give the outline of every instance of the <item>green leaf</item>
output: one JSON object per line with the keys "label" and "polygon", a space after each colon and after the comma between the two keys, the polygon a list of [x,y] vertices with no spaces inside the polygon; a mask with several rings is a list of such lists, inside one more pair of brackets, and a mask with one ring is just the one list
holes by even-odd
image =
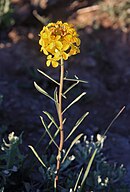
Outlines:
{"label": "green leaf", "polygon": [[75,99],[66,107],[62,113],[62,114],[66,112],[66,110],[70,108],[71,106],[77,102],[85,95],[86,95],[86,92],[84,92],[81,94]]}
{"label": "green leaf", "polygon": [[86,180],[89,173],[91,167],[94,159],[96,155],[97,151],[97,149],[95,149],[92,155],[87,167],[84,175],[82,180],[81,185],[80,191],[82,191],[84,184],[85,180]]}
{"label": "green leaf", "polygon": [[3,152],[1,156],[0,157],[1,161],[2,159],[6,162],[3,164],[2,162],[2,166],[5,165],[5,169],[13,169],[11,168],[15,165],[19,168],[25,157],[21,154],[19,147],[19,146],[22,142],[22,139],[23,131],[19,137],[17,136],[15,136],[14,132],[13,132],[8,135],[8,142],[6,142],[3,138],[3,144],[2,142],[1,148]]}
{"label": "green leaf", "polygon": [[67,93],[73,88],[80,83],[79,82],[78,80],[77,82],[71,85],[63,94],[65,95]]}
{"label": "green leaf", "polygon": [[89,113],[90,112],[86,112],[76,123],[72,130],[69,134],[65,140],[66,142],[68,139],[78,127],[86,117]]}
{"label": "green leaf", "polygon": [[59,116],[59,109],[58,96],[57,88],[56,86],[54,93],[54,98],[57,111],[57,112]]}
{"label": "green leaf", "polygon": [[58,145],[57,145],[52,136],[49,130],[44,121],[42,117],[40,116],[41,121],[46,131],[53,142],[58,149],[59,149]]}
{"label": "green leaf", "polygon": [[109,130],[110,128],[116,120],[124,110],[125,108],[125,107],[124,105],[121,109],[111,122],[105,131],[102,137],[106,137],[105,136]]}
{"label": "green leaf", "polygon": [[77,179],[74,189],[74,192],[76,192],[79,181],[83,171],[83,168],[81,168],[80,172]]}
{"label": "green leaf", "polygon": [[40,73],[52,81],[58,85],[60,85],[57,81],[52,78],[42,71],[38,69],[37,69],[39,73]]}
{"label": "green leaf", "polygon": [[64,80],[68,81],[72,81],[75,82],[76,81],[77,82],[78,81],[82,83],[87,83],[89,82],[78,79],[70,79],[65,77]]}
{"label": "green leaf", "polygon": [[72,142],[69,148],[65,154],[64,158],[63,158],[62,162],[63,164],[65,160],[71,149],[74,145],[83,135],[83,133],[82,133],[78,135]]}
{"label": "green leaf", "polygon": [[[60,130],[58,129],[55,133],[53,137],[54,140],[58,134]],[[51,139],[47,147],[47,150],[50,145],[51,145],[52,141]],[[63,121],[63,126],[66,120],[65,118]]]}
{"label": "green leaf", "polygon": [[55,126],[58,130],[59,128],[51,114],[46,111],[43,111],[43,112],[51,121]]}
{"label": "green leaf", "polygon": [[30,148],[36,157],[42,165],[46,168],[47,168],[45,164],[44,163],[35,150],[31,145],[27,146]]}
{"label": "green leaf", "polygon": [[64,120],[63,118],[63,125],[64,125],[66,121],[66,117]]}
{"label": "green leaf", "polygon": [[65,93],[62,93],[62,97],[66,99],[68,98],[63,94]]}
{"label": "green leaf", "polygon": [[[45,111],[42,112],[46,115],[47,115],[47,117],[51,120],[52,124],[51,125],[54,124],[57,129],[57,130],[54,135],[53,138],[53,140],[51,139],[47,147],[46,146],[46,151],[51,144],[58,134],[59,132],[59,128],[51,114]],[[49,123],[48,128],[50,128],[50,125]]]}
{"label": "green leaf", "polygon": [[[54,135],[53,138],[54,139],[55,139],[59,132],[59,130],[57,130]],[[49,147],[53,141],[52,138],[49,143]]]}
{"label": "green leaf", "polygon": [[36,82],[34,82],[34,85],[35,87],[38,91],[46,96],[55,102],[57,102],[53,99],[55,98],[53,98],[43,89],[39,86],[38,86]]}

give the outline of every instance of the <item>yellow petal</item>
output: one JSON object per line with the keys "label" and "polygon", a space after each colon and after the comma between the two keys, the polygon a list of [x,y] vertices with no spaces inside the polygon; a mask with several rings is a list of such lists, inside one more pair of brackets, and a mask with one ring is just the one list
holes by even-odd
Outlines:
{"label": "yellow petal", "polygon": [[70,51],[69,54],[69,56],[74,55],[78,53],[80,53],[80,49],[78,47],[74,46],[73,46]]}
{"label": "yellow petal", "polygon": [[71,41],[72,37],[72,35],[66,35],[65,38],[66,41],[69,42]]}
{"label": "yellow petal", "polygon": [[79,38],[76,38],[76,45],[79,46],[81,42]]}
{"label": "yellow petal", "polygon": [[48,55],[47,58],[48,59],[52,59],[52,55]]}
{"label": "yellow petal", "polygon": [[51,35],[51,40],[55,40],[56,37],[53,35]]}
{"label": "yellow petal", "polygon": [[43,47],[43,51],[45,55],[48,55],[48,53],[46,49],[44,48]]}
{"label": "yellow petal", "polygon": [[50,23],[49,22],[48,27],[55,26],[55,24],[54,23]]}
{"label": "yellow petal", "polygon": [[43,38],[47,38],[47,36],[48,38],[47,33],[42,33],[41,37]]}
{"label": "yellow petal", "polygon": [[65,51],[69,49],[70,45],[68,42],[67,44],[64,40],[63,45],[63,50]]}
{"label": "yellow petal", "polygon": [[57,21],[56,24],[61,25],[62,23],[62,21]]}
{"label": "yellow petal", "polygon": [[59,65],[57,61],[52,61],[52,66],[55,68],[59,66],[57,65]]}
{"label": "yellow petal", "polygon": [[61,42],[60,41],[56,41],[55,44],[57,49],[61,50],[63,46]]}
{"label": "yellow petal", "polygon": [[43,40],[41,38],[39,41],[40,46],[41,45],[42,45]]}
{"label": "yellow petal", "polygon": [[50,53],[52,54],[50,55],[54,55],[55,53],[55,48],[51,49],[47,48],[47,51]]}
{"label": "yellow petal", "polygon": [[64,60],[67,60],[69,56],[67,53],[65,53],[64,51],[62,55]]}
{"label": "yellow petal", "polygon": [[59,51],[57,51],[56,53],[55,51],[54,58],[55,60],[59,60],[61,58],[60,54],[61,55]]}
{"label": "yellow petal", "polygon": [[62,37],[59,35],[58,35],[56,36],[56,40],[58,40]]}
{"label": "yellow petal", "polygon": [[51,62],[49,61],[51,60],[47,60],[46,63],[47,67],[49,67]]}
{"label": "yellow petal", "polygon": [[52,41],[49,45],[49,48],[52,49],[53,49],[53,48],[55,45]]}

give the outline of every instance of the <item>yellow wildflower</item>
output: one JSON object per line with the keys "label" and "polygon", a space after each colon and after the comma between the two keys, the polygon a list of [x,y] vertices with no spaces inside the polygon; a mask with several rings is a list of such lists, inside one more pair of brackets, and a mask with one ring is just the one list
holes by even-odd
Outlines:
{"label": "yellow wildflower", "polygon": [[48,68],[52,62],[52,65],[54,68],[58,66],[58,62],[53,58],[52,59],[52,55],[49,55],[47,58],[46,66],[47,64]]}
{"label": "yellow wildflower", "polygon": [[50,66],[51,63],[53,67],[57,67],[59,64],[59,60],[64,59],[62,60],[66,60],[72,55],[74,55],[80,52],[79,46],[80,44],[80,40],[76,31],[73,26],[73,25],[66,23],[62,23],[62,21],[58,21],[55,23],[49,23],[46,27],[45,25],[40,33],[40,38],[39,43],[41,46],[41,52],[42,50],[44,54],[47,55],[47,60],[46,65],[49,66]]}

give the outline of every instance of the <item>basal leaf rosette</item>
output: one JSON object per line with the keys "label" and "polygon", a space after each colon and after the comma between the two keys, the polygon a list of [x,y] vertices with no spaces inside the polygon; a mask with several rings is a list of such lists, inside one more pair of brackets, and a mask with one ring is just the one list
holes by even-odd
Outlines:
{"label": "basal leaf rosette", "polygon": [[62,21],[58,21],[55,23],[50,23],[46,26],[44,26],[40,33],[40,38],[39,43],[41,46],[41,50],[47,57],[46,65],[49,66],[52,64],[53,67],[58,67],[59,63],[59,60],[64,59],[62,60],[67,60],[70,56],[75,55],[80,52],[79,45],[80,47],[80,40],[76,31],[72,24],[66,23],[62,23]]}

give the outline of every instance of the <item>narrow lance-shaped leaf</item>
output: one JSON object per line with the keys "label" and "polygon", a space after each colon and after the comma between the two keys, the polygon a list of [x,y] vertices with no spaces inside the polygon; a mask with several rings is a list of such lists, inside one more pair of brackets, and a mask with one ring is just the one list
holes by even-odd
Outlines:
{"label": "narrow lance-shaped leaf", "polygon": [[[45,150],[46,151],[49,147],[50,145],[53,141],[51,140],[50,141],[47,146]],[[52,121],[51,121],[48,126],[49,129],[52,125],[53,124]],[[55,139],[54,135],[53,137],[53,140]],[[57,131],[59,131],[58,129]],[[45,130],[45,132],[46,132],[46,131]]]}
{"label": "narrow lance-shaped leaf", "polygon": [[51,121],[48,126],[49,129],[53,123]]}
{"label": "narrow lance-shaped leaf", "polygon": [[46,96],[55,102],[57,102],[53,99],[55,98],[53,98],[43,89],[39,86],[38,86],[36,82],[34,82],[34,85],[35,87],[38,91]]}
{"label": "narrow lance-shaped leaf", "polygon": [[35,150],[30,144],[29,147],[32,151],[41,164],[46,168],[47,168],[45,164],[39,156]]}
{"label": "narrow lance-shaped leaf", "polygon": [[54,93],[54,98],[57,111],[59,117],[59,109],[58,96],[57,88],[56,86]]}
{"label": "narrow lance-shaped leaf", "polygon": [[[55,139],[59,132],[59,130],[58,128],[53,137]],[[51,139],[48,146],[50,146],[52,142],[52,141]],[[66,117],[63,121],[63,126],[66,120]]]}
{"label": "narrow lance-shaped leaf", "polygon": [[70,79],[65,77],[64,80],[68,81],[77,82],[78,81],[82,83],[87,83],[89,82],[78,79]]}
{"label": "narrow lance-shaped leaf", "polygon": [[115,121],[120,115],[123,111],[124,111],[125,107],[124,105],[121,109],[111,122],[105,131],[103,135],[104,138],[105,136],[109,130],[112,125]]}
{"label": "narrow lance-shaped leaf", "polygon": [[38,72],[39,72],[46,77],[58,85],[61,85],[59,83],[48,75],[42,71],[38,69],[37,68]]}
{"label": "narrow lance-shaped leaf", "polygon": [[43,111],[43,112],[51,121],[55,126],[58,130],[59,128],[51,114],[46,111]]}
{"label": "narrow lance-shaped leaf", "polygon": [[75,75],[73,76],[77,79],[79,79],[77,75]]}
{"label": "narrow lance-shaped leaf", "polygon": [[66,107],[62,113],[62,114],[66,112],[66,110],[68,110],[71,106],[77,102],[85,95],[86,95],[86,92],[84,92],[81,94],[75,99]]}
{"label": "narrow lance-shaped leaf", "polygon": [[73,88],[80,83],[79,82],[78,80],[77,82],[71,85],[63,94],[65,95],[67,93]]}
{"label": "narrow lance-shaped leaf", "polygon": [[83,170],[83,168],[81,168],[80,172],[77,179],[74,189],[74,192],[76,192],[80,178],[82,174]]}
{"label": "narrow lance-shaped leaf", "polygon": [[74,145],[83,135],[83,133],[82,133],[78,135],[72,142],[69,148],[65,154],[64,158],[63,158],[62,162],[63,164],[65,160],[69,153],[71,149]]}
{"label": "narrow lance-shaped leaf", "polygon": [[72,130],[69,134],[65,140],[66,142],[68,139],[78,127],[86,117],[89,113],[90,112],[86,112],[76,123]]}
{"label": "narrow lance-shaped leaf", "polygon": [[53,142],[58,149],[59,149],[58,145],[57,145],[52,136],[49,130],[44,121],[42,117],[40,116],[41,121],[46,131]]}
{"label": "narrow lance-shaped leaf", "polygon": [[[53,138],[54,140],[55,138],[59,132],[59,128],[51,114],[45,111],[42,112],[46,115],[47,115],[47,116],[51,121],[51,123],[50,121],[51,125],[49,124],[48,127],[49,129],[52,124],[53,124],[54,124],[57,129],[57,130],[54,135]],[[49,146],[50,146],[53,141],[52,138],[46,148],[46,150],[47,150]]]}
{"label": "narrow lance-shaped leaf", "polygon": [[68,98],[63,94],[65,93],[62,93],[62,97],[66,99]]}
{"label": "narrow lance-shaped leaf", "polygon": [[82,191],[84,184],[85,180],[86,180],[89,173],[91,167],[94,159],[96,155],[97,151],[97,149],[95,149],[91,157],[87,167],[84,175],[82,180],[81,185],[80,192],[82,192]]}

